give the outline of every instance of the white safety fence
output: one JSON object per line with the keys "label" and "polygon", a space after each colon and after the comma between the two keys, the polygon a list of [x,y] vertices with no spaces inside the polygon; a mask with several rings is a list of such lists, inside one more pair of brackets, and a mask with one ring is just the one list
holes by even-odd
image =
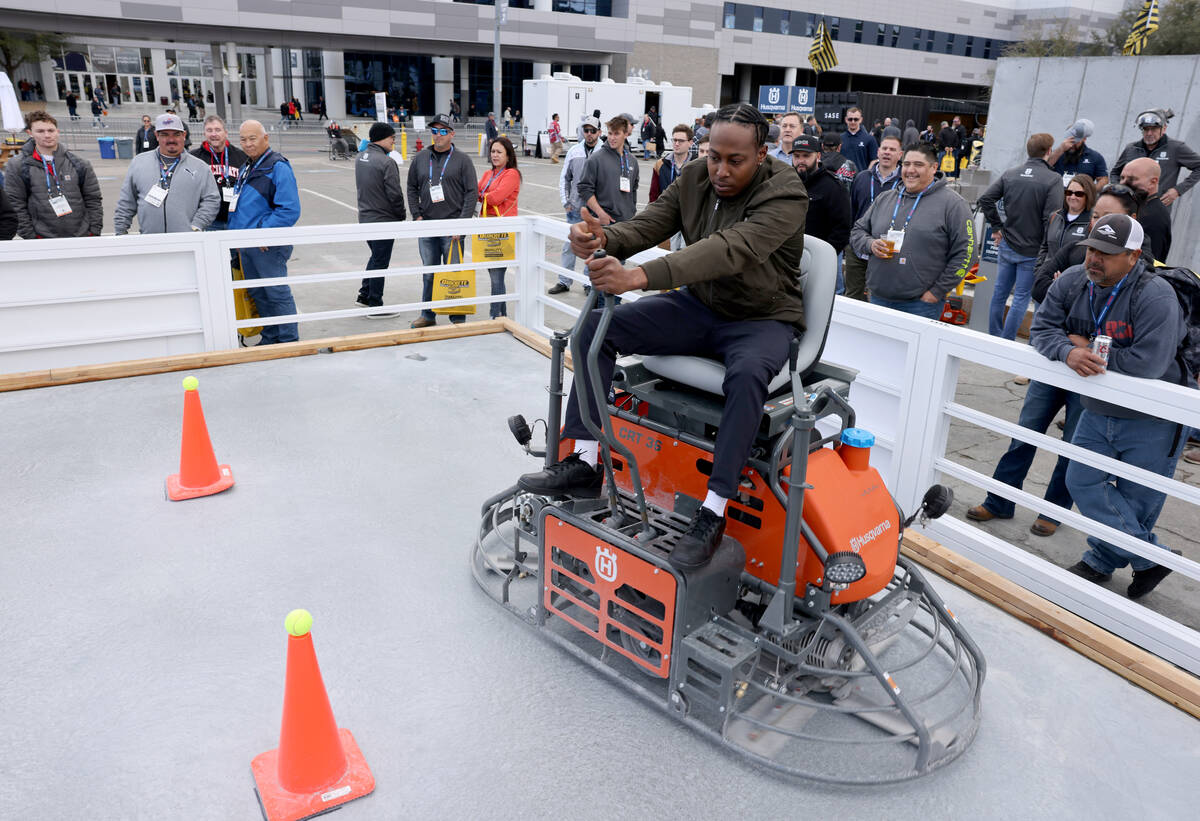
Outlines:
{"label": "white safety fence", "polygon": [[[238,326],[362,316],[379,308],[336,310],[238,322],[233,316],[235,287],[362,279],[368,272],[355,269],[233,284],[228,273],[231,248],[261,245],[298,245],[510,231],[516,234],[516,258],[509,265],[514,290],[502,297],[476,296],[458,302],[476,304],[507,300],[513,320],[548,334],[547,311],[557,315],[554,327],[563,327],[578,310],[544,293],[550,276],[566,273],[583,282],[582,270],[572,274],[555,263],[568,226],[557,220],[530,216],[514,218],[303,227],[287,229],[6,243],[0,258],[0,374],[237,347]],[[1017,438],[1161,491],[1195,510],[1200,504],[1199,489],[1119,463],[956,402],[961,361],[1021,376],[1200,428],[1200,395],[1183,387],[1111,373],[1085,379],[1023,345],[839,297],[823,358],[859,371],[850,393],[859,423],[877,436],[873,459],[903,508],[913,511],[928,486],[950,477],[985,491],[996,491],[1020,504],[1200,581],[1200,565],[997,481],[950,459],[947,446],[951,421],[967,422],[1005,437]],[[1192,672],[1200,675],[1200,632],[1098,586],[962,520],[947,516],[928,524],[929,536],[1013,581]],[[439,267],[388,268],[388,277],[472,268],[481,273],[496,262],[474,262]],[[429,307],[429,302],[386,305],[397,312]],[[631,259],[639,261],[665,253],[655,248]]]}

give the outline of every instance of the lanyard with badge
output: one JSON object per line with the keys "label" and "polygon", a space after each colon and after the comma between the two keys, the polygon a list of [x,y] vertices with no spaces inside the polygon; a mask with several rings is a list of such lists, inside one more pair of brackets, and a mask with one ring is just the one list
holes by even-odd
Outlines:
{"label": "lanyard with badge", "polygon": [[241,191],[249,177],[253,172],[272,151],[268,148],[252,165],[248,163],[243,166],[236,182],[232,197],[228,199],[229,205],[228,212],[232,213],[236,211],[238,199]]}
{"label": "lanyard with badge", "polygon": [[143,150],[148,150],[150,147],[150,138],[151,130],[148,126],[143,128],[142,133],[142,146]]}
{"label": "lanyard with badge", "polygon": [[620,172],[619,189],[621,193],[631,193],[631,179],[629,175],[629,167],[627,151],[623,146],[620,161],[621,174]]}
{"label": "lanyard with badge", "polygon": [[223,200],[228,203],[232,201],[234,195],[233,182],[230,178],[230,169],[228,163],[228,144],[222,150],[220,162],[214,165],[214,161],[218,159],[217,154],[210,145],[208,149],[210,154],[210,170],[213,174],[221,191]]}
{"label": "lanyard with badge", "polygon": [[[491,172],[488,180],[480,193],[480,206],[486,202],[486,193],[495,182],[506,173],[508,169],[504,168],[497,174],[494,169]],[[487,216],[486,212],[481,212],[477,210],[477,215]],[[497,208],[497,216],[499,216],[499,209]]]}
{"label": "lanyard with badge", "polygon": [[[878,174],[872,174],[869,176],[870,190],[868,204],[873,203],[875,196],[875,181]],[[885,190],[894,190],[900,181],[898,173],[894,171],[895,179],[893,179],[890,187],[886,187],[886,180],[880,180],[885,187],[881,188],[881,193]]]}
{"label": "lanyard with badge", "polygon": [[1094,328],[1093,339],[1103,334],[1103,324],[1108,312],[1113,304],[1124,284],[1128,279],[1128,275],[1120,280],[1115,286],[1109,295],[1099,315],[1096,315],[1094,305],[1094,292],[1095,286],[1093,282],[1088,281],[1089,311],[1094,324]]}
{"label": "lanyard with badge", "polygon": [[182,156],[176,158],[169,168],[159,152],[158,157],[160,165],[160,181],[153,186],[145,195],[144,200],[153,207],[161,207],[167,197],[172,177],[176,168],[182,159]]}
{"label": "lanyard with badge", "polygon": [[53,162],[53,157],[43,158],[49,203],[53,210],[56,217],[61,217],[71,214],[72,210],[62,190]]}
{"label": "lanyard with badge", "polygon": [[431,203],[441,203],[445,200],[442,182],[447,165],[454,152],[454,147],[452,144],[442,165],[439,173],[437,185],[433,184],[434,151],[430,150],[429,167],[429,186]]}
{"label": "lanyard with badge", "polygon": [[937,184],[937,179],[918,194],[905,220],[902,229],[896,230],[895,224],[903,194],[897,195],[889,229],[886,236],[886,240],[892,243],[892,253],[899,252],[902,247],[906,230],[924,194]]}

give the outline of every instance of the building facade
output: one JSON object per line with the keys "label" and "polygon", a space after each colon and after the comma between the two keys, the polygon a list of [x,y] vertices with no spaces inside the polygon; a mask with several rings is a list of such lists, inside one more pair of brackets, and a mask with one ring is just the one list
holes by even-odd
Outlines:
{"label": "building facade", "polygon": [[[372,112],[374,91],[387,91],[391,105],[426,114],[447,110],[452,97],[466,114],[521,107],[521,80],[567,69],[586,80],[621,79],[631,74],[693,88],[695,106],[757,99],[758,85],[816,85],[820,91],[858,91],[972,98],[990,87],[996,61],[1007,44],[1035,32],[1042,23],[1072,22],[1082,39],[1103,28],[1120,10],[1123,0],[1072,0],[1050,9],[1027,0],[997,0],[987,3],[924,0],[892,8],[864,0],[817,0],[798,9],[774,0],[775,5],[657,0],[510,0],[499,28],[503,62],[502,101],[492,101],[492,48],[497,12],[492,3],[469,0],[217,0],[199,5],[180,0],[51,0],[33,7],[0,0],[0,11],[11,29],[65,33],[73,46],[23,74],[41,81],[49,98],[115,84],[123,100],[152,103],[191,95],[212,102],[218,85],[236,88],[238,104],[271,108],[295,96],[310,110],[324,96],[331,117]],[[808,66],[807,53],[816,24],[824,18],[833,38],[840,66],[818,78]]]}

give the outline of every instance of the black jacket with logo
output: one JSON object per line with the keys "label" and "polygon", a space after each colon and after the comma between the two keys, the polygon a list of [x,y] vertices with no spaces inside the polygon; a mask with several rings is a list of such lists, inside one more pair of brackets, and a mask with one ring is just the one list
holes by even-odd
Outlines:
{"label": "black jacket with logo", "polygon": [[[1004,172],[999,179],[992,183],[978,201],[989,223],[1002,231],[1004,240],[1014,252],[1026,257],[1036,257],[1040,251],[1051,216],[1063,206],[1063,191],[1062,176],[1053,171],[1042,158],[1028,158],[1023,165],[1014,167]],[[1005,219],[1001,219],[996,205],[1000,200],[1004,201]]]}
{"label": "black jacket with logo", "polygon": [[[1200,181],[1200,154],[1178,140],[1169,140],[1165,134],[1155,146],[1153,150],[1148,149],[1142,140],[1135,141],[1125,146],[1113,167],[1112,176],[1118,180],[1125,165],[1131,160],[1142,157],[1149,157],[1157,161],[1161,169],[1159,188],[1159,195],[1174,187],[1180,196],[1184,194]],[[1180,184],[1179,173],[1184,167],[1191,172]]]}

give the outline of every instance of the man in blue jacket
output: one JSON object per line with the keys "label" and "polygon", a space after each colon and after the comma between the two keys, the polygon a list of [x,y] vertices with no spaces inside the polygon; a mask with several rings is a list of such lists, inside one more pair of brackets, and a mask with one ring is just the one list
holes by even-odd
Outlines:
{"label": "man in blue jacket", "polygon": [[[300,204],[296,179],[287,159],[270,148],[268,135],[259,120],[246,120],[240,128],[240,144],[248,159],[239,173],[234,195],[229,204],[228,230],[286,227],[294,226],[300,215]],[[241,248],[240,252],[245,279],[259,279],[286,276],[292,245]],[[247,289],[263,318],[296,314],[296,306],[289,287],[284,285]],[[261,345],[298,341],[297,323],[263,325]]]}

